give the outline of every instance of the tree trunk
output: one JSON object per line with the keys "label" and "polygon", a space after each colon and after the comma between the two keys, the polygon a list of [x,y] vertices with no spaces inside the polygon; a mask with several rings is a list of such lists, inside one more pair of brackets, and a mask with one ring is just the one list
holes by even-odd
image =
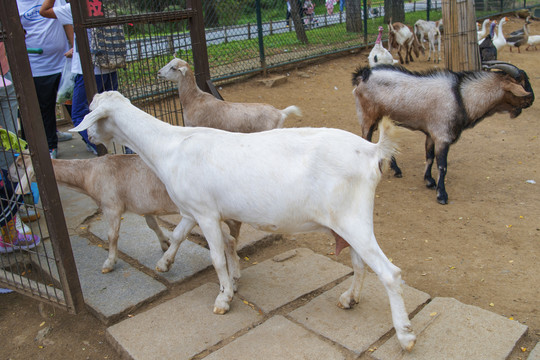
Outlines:
{"label": "tree trunk", "polygon": [[404,2],[403,0],[384,0],[384,11],[385,9],[384,22],[387,24],[391,22],[404,22],[405,19]]}
{"label": "tree trunk", "polygon": [[304,27],[303,20],[301,15],[302,11],[302,5],[301,1],[294,0],[290,0],[291,8],[291,16],[293,20],[295,30],[298,41],[303,44],[307,44],[309,43]]}
{"label": "tree trunk", "polygon": [[362,0],[340,0],[342,1],[346,1],[345,5],[346,13],[346,28],[347,32],[351,32],[360,33],[363,31],[362,22]]}

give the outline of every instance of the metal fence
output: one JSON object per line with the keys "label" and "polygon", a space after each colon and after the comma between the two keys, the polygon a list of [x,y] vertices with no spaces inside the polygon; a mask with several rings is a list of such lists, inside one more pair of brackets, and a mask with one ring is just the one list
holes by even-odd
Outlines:
{"label": "metal fence", "polygon": [[[337,0],[327,9],[326,0],[312,0],[314,7],[313,16],[308,15],[303,7],[306,0],[292,0],[299,10],[297,22],[293,11],[288,15],[286,0],[233,0],[229,1],[206,0],[202,3],[211,80],[217,81],[260,72],[290,64],[372,45],[376,39],[378,26],[385,25],[385,14],[384,1],[344,0],[343,9]],[[135,66],[155,74],[160,57],[170,58],[173,53],[189,62],[193,62],[192,47],[188,26],[178,21],[162,27],[144,24],[127,24],[125,31],[128,37],[128,59]],[[540,0],[485,0],[476,2],[476,18],[480,19],[514,11],[520,9],[540,6]],[[434,0],[404,1],[405,23],[411,25],[419,19],[437,20],[442,18],[441,2]],[[155,11],[167,11],[184,8],[181,3],[164,0],[152,3],[141,1],[130,2],[130,9],[118,7],[121,13],[140,12],[149,9]],[[131,95],[135,98],[146,97],[151,86],[151,93],[165,91],[154,81],[141,91]]]}
{"label": "metal fence", "polygon": [[[304,11],[301,17],[301,29],[287,14],[287,2],[283,0],[233,1],[236,5],[223,6],[221,1],[204,1],[206,34],[211,77],[215,81],[255,72],[262,72],[269,69],[297,62],[372,45],[376,39],[378,26],[385,25],[385,14],[384,1],[346,0],[342,12],[338,1],[327,10],[326,0],[312,0],[315,6],[312,19]],[[507,13],[517,9],[540,6],[540,0],[509,1],[505,0],[486,0],[476,2],[476,18],[482,18]],[[418,19],[438,20],[442,18],[441,1],[404,1],[405,23],[412,26]],[[298,0],[297,4],[300,8],[306,1]]]}

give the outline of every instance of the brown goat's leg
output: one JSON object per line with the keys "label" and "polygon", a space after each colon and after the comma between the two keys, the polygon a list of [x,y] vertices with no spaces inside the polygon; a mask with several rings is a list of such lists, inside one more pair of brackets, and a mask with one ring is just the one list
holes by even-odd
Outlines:
{"label": "brown goat's leg", "polygon": [[436,152],[436,156],[437,164],[439,172],[439,176],[437,186],[437,201],[443,205],[448,203],[448,195],[445,189],[445,178],[447,171],[447,157],[449,149],[449,144],[445,143],[440,146],[437,146]]}
{"label": "brown goat's leg", "polygon": [[430,136],[426,136],[425,148],[426,156],[426,166],[425,170],[424,179],[427,188],[434,189],[436,188],[436,182],[432,176],[432,167],[434,160],[435,156],[434,147],[434,142]]}

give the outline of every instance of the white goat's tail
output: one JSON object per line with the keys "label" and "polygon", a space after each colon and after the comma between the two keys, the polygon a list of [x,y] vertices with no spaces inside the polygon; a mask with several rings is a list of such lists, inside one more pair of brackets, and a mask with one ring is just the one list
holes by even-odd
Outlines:
{"label": "white goat's tail", "polygon": [[390,160],[394,155],[398,153],[398,149],[397,138],[398,136],[396,127],[393,122],[389,118],[385,117],[379,124],[379,140],[377,144],[378,151],[379,165],[381,172],[383,172]]}
{"label": "white goat's tail", "polygon": [[301,110],[296,106],[293,105],[281,110],[281,118],[278,125],[278,128],[282,128],[285,120],[291,113],[296,115],[298,116],[302,116]]}

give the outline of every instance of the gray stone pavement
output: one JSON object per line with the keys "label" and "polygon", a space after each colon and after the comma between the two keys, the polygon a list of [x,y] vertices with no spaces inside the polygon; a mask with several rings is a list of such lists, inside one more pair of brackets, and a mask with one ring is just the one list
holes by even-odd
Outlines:
{"label": "gray stone pavement", "polygon": [[[196,242],[185,241],[169,274],[160,274],[152,270],[161,253],[156,237],[139,215],[124,214],[119,242],[120,258],[113,273],[101,274],[101,267],[106,258],[106,222],[97,215],[98,209],[89,198],[68,189],[60,188],[61,196],[86,304],[97,317],[108,325],[107,338],[123,359],[186,359],[197,358],[220,359],[388,359],[505,359],[527,330],[526,326],[491,312],[447,298],[432,298],[427,294],[403,284],[403,297],[418,339],[412,353],[404,353],[399,347],[393,331],[387,294],[381,283],[371,271],[367,274],[360,303],[350,310],[342,310],[336,306],[339,296],[351,282],[352,269],[308,249],[298,248],[244,269],[229,312],[224,315],[213,315],[213,303],[219,291],[219,284],[209,282],[164,302],[149,303],[164,296],[175,285],[211,266],[208,250]],[[272,242],[267,234],[245,226],[241,231],[240,248],[255,247],[262,242]],[[59,158],[79,158],[87,155],[78,138],[61,144]],[[160,218],[167,232],[179,219],[178,214]],[[125,316],[136,307],[144,310],[132,317]],[[39,256],[46,256],[47,244],[46,240]],[[538,359],[538,348],[530,354],[530,359]]]}

